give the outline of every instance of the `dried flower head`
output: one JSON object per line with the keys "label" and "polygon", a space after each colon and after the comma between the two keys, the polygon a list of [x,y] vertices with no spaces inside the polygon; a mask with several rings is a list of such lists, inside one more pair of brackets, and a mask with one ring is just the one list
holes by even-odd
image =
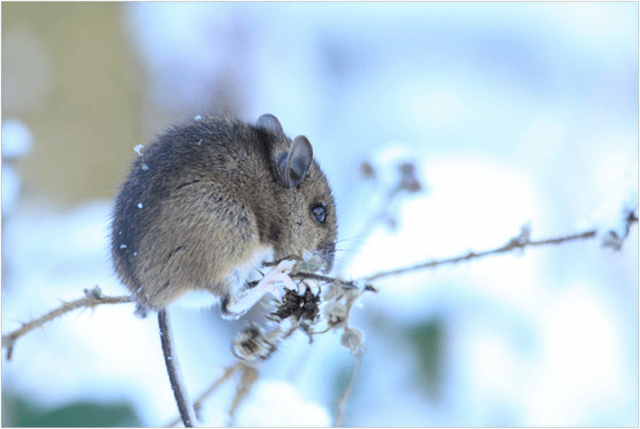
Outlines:
{"label": "dried flower head", "polygon": [[287,289],[283,298],[283,302],[277,310],[277,311],[271,314],[281,320],[293,316],[296,321],[305,320],[312,322],[314,322],[319,312],[320,294],[314,295],[309,287],[307,286],[304,295],[298,295],[295,290]]}
{"label": "dried flower head", "polygon": [[364,336],[361,330],[354,328],[346,328],[342,336],[341,340],[341,344],[346,347],[355,355],[357,355],[361,353],[364,347],[363,344]]}
{"label": "dried flower head", "polygon": [[399,186],[399,188],[407,191],[411,193],[420,191],[423,187],[416,176],[416,169],[415,164],[406,162],[399,165],[399,168],[401,176],[401,180]]}
{"label": "dried flower head", "polygon": [[346,323],[348,316],[348,309],[346,305],[338,301],[332,301],[327,303],[323,310],[324,315],[330,328],[338,328],[342,326]]}
{"label": "dried flower head", "polygon": [[265,334],[262,328],[256,324],[252,324],[240,333],[232,345],[232,353],[239,359],[248,363],[253,364],[267,359],[277,348],[277,344]]}
{"label": "dried flower head", "polygon": [[360,174],[366,179],[371,180],[375,180],[376,178],[376,172],[372,164],[368,161],[363,161],[360,165]]}

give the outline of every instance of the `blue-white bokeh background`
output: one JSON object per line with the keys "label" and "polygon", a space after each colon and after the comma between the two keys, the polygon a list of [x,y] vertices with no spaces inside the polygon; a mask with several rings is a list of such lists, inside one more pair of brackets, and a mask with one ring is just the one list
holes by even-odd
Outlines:
{"label": "blue-white bokeh background", "polygon": [[[362,426],[638,426],[638,226],[634,226],[620,253],[600,247],[606,230],[622,231],[623,209],[637,209],[638,155],[638,3],[459,3],[196,3],[135,3],[124,6],[122,29],[150,72],[142,116],[153,134],[168,124],[156,123],[154,111],[176,118],[204,114],[223,96],[242,119],[253,121],[266,111],[276,115],[290,135],[306,134],[331,183],[339,210],[342,275],[352,277],[504,245],[528,223],[534,240],[598,228],[599,239],[499,256],[378,281],[379,294],[364,297],[351,324],[365,332],[366,352],[343,424]],[[3,361],[3,385],[52,406],[79,399],[133,400],[145,425],[163,425],[176,414],[161,358],[154,319],[135,320],[131,304],[70,314],[19,340],[12,362]],[[2,299],[3,333],[98,284],[107,295],[123,294],[107,259],[110,201],[92,201],[71,213],[42,213],[35,201],[17,210],[4,224],[3,262],[11,274]],[[330,424],[336,412],[336,399],[354,360],[335,335],[327,333],[309,345],[302,334],[290,340],[261,370],[261,381],[238,412],[237,425]],[[242,324],[231,324],[208,312],[174,308],[173,312],[181,360],[192,397],[205,389],[232,361],[228,341]],[[366,236],[360,235],[402,159],[416,163],[424,191],[396,202],[396,229],[379,225]],[[436,371],[428,383],[422,379],[425,363],[413,334],[425,326],[437,327]],[[204,415],[206,424],[224,424],[235,386],[228,382],[206,405]],[[376,167],[377,181],[362,179],[359,166],[364,160]],[[16,135],[3,129],[3,144]]]}

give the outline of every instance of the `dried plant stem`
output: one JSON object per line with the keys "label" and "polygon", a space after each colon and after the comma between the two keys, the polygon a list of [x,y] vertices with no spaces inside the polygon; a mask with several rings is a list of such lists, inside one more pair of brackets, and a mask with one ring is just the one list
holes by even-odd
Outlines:
{"label": "dried plant stem", "polygon": [[[389,208],[395,198],[399,195],[402,188],[400,182],[397,186],[389,191],[384,199],[381,201],[377,211],[375,211],[373,215],[369,217],[367,221],[359,232],[355,237],[368,237],[374,229],[376,225],[381,222],[386,218],[389,217]],[[335,272],[338,273],[342,273],[346,267],[348,267],[351,262],[351,258],[355,255],[358,249],[362,244],[353,247],[336,263]]]}
{"label": "dried plant stem", "polygon": [[366,277],[364,281],[371,281],[386,277],[397,275],[447,264],[453,264],[468,260],[480,258],[495,254],[505,253],[518,249],[523,249],[527,247],[532,247],[553,244],[560,244],[571,241],[590,239],[596,236],[597,232],[593,230],[567,236],[536,241],[529,240],[528,234],[529,232],[527,228],[523,228],[522,233],[517,237],[512,239],[505,245],[498,248],[480,252],[475,252],[471,251],[465,255],[439,260],[432,261],[398,269],[382,272]]}
{"label": "dried plant stem", "polygon": [[158,314],[162,349],[171,385],[182,420],[185,427],[193,427],[197,420],[195,412],[193,407],[189,400],[187,391],[183,381],[180,366],[178,362],[173,336],[170,325],[170,320],[166,309],[161,309]]}
{"label": "dried plant stem", "polygon": [[99,305],[106,304],[118,304],[132,302],[131,296],[122,296],[112,297],[104,296],[99,293],[99,289],[90,291],[85,291],[87,297],[69,302],[64,302],[62,306],[38,318],[23,324],[21,328],[6,334],[2,336],[2,347],[7,349],[6,359],[11,360],[15,341],[23,335],[64,314],[77,309],[86,308],[94,308]]}
{"label": "dried plant stem", "polygon": [[[243,366],[239,361],[225,369],[224,373],[215,381],[212,384],[206,391],[202,393],[194,403],[193,408],[197,414],[200,410],[205,399],[215,391],[221,384],[232,376],[236,371],[240,370]],[[166,427],[175,427],[181,420],[180,416],[173,421]]]}
{"label": "dried plant stem", "polygon": [[338,401],[338,408],[336,417],[333,424],[334,427],[338,427],[342,426],[345,414],[345,412],[348,400],[353,390],[355,383],[361,364],[362,357],[362,353],[357,353],[355,356],[355,360],[350,376],[347,387]]}
{"label": "dried plant stem", "polygon": [[[481,252],[475,252],[471,251],[466,255],[428,262],[412,266],[378,273],[364,278],[365,281],[372,281],[381,278],[401,274],[412,271],[435,267],[440,265],[453,264],[467,260],[479,258],[495,254],[510,252],[516,249],[522,249],[529,247],[542,246],[552,244],[557,245],[572,241],[591,239],[597,236],[598,230],[592,230],[565,236],[535,241],[530,240],[530,230],[528,226],[523,226],[519,236],[511,239],[507,244],[498,248]],[[613,232],[608,233],[617,238],[616,242],[612,243],[605,240],[602,246],[611,246],[616,250],[620,250],[622,241],[629,235],[631,226],[639,221],[638,215],[633,211],[629,211],[626,217],[626,228],[623,236],[619,237]]]}
{"label": "dried plant stem", "polygon": [[228,426],[232,426],[236,410],[249,393],[252,387],[257,380],[259,375],[257,369],[251,366],[242,364],[241,366],[242,370],[242,375],[237,387],[236,394],[233,400],[233,402],[229,411],[229,422]]}

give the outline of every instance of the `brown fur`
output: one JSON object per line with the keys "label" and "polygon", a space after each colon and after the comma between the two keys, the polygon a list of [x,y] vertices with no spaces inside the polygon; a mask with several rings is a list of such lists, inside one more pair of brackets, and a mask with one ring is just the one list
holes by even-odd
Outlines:
{"label": "brown fur", "polygon": [[[329,270],[333,263],[337,226],[334,202],[326,178],[312,157],[310,146],[304,137],[297,137],[294,145],[301,149],[288,156],[293,142],[283,134],[281,126],[275,117],[265,114],[255,126],[220,117],[201,118],[173,128],[161,135],[135,160],[115,202],[111,238],[112,256],[117,274],[143,307],[155,310],[162,309],[190,291],[206,290],[228,302],[238,290],[232,272],[251,262],[259,252],[272,248],[275,260],[293,255],[300,256],[306,250],[323,256]],[[326,211],[324,221],[314,214],[313,209],[324,206]],[[308,168],[301,172],[300,161],[310,160]]]}

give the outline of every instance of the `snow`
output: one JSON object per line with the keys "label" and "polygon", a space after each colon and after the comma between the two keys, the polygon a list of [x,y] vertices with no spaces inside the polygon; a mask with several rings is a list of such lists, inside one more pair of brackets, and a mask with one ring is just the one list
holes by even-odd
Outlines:
{"label": "snow", "polygon": [[32,143],[32,136],[30,131],[26,125],[19,121],[14,119],[7,119],[2,122],[2,212],[3,216],[13,213],[17,205],[22,181],[14,166],[7,163],[18,158],[23,157],[29,153]]}
{"label": "snow", "polygon": [[9,165],[4,165],[2,168],[2,210],[3,216],[14,212],[17,204],[21,186],[21,180],[15,169]]}
{"label": "snow", "polygon": [[[362,363],[343,423],[352,426],[638,426],[638,228],[635,224],[620,251],[600,248],[609,231],[624,237],[626,211],[638,208],[637,3],[499,3],[173,4],[133,3],[125,7],[127,33],[155,78],[149,89],[182,108],[189,118],[211,106],[206,90],[221,71],[234,69],[245,98],[238,115],[251,123],[266,111],[277,115],[288,135],[306,134],[332,186],[337,205],[340,232],[336,265],[346,279],[502,246],[528,225],[534,240],[597,229],[598,239],[537,248],[385,278],[373,282],[380,292],[363,294],[348,324],[365,335]],[[137,319],[130,304],[73,312],[17,340],[12,362],[3,362],[3,387],[34,397],[43,404],[60,405],[75,399],[129,399],[135,403],[145,425],[162,426],[177,415],[161,356],[155,318]],[[89,202],[69,212],[56,212],[37,203],[17,206],[3,224],[3,334],[98,285],[106,295],[125,295],[110,265],[108,239],[111,202]],[[260,377],[236,415],[236,425],[329,425],[335,416],[336,403],[354,358],[342,344],[340,331],[315,336],[314,341],[297,332],[260,368]],[[218,310],[171,308],[176,344],[191,398],[199,396],[233,361],[229,345],[245,321],[222,321]],[[409,332],[436,320],[442,327],[441,386],[435,401],[419,376],[424,365]],[[205,403],[203,424],[225,425],[238,377],[226,381]],[[410,163],[421,190],[401,193],[389,203],[387,197],[401,178],[399,166]],[[18,189],[5,165],[3,169],[3,201]],[[364,161],[374,169],[375,179],[361,175]],[[370,218],[380,212],[387,216],[367,226]]]}
{"label": "snow", "polygon": [[288,427],[292,426],[299,427],[315,426],[326,427],[331,425],[331,418],[327,409],[315,403],[305,400],[293,386],[287,383],[277,380],[261,380],[253,388],[246,402],[238,411],[238,416],[234,424],[243,427]]}
{"label": "snow", "polygon": [[26,125],[19,121],[14,119],[7,119],[2,122],[2,154],[4,158],[15,158],[24,156],[30,151],[32,144],[32,136],[30,131]]}

